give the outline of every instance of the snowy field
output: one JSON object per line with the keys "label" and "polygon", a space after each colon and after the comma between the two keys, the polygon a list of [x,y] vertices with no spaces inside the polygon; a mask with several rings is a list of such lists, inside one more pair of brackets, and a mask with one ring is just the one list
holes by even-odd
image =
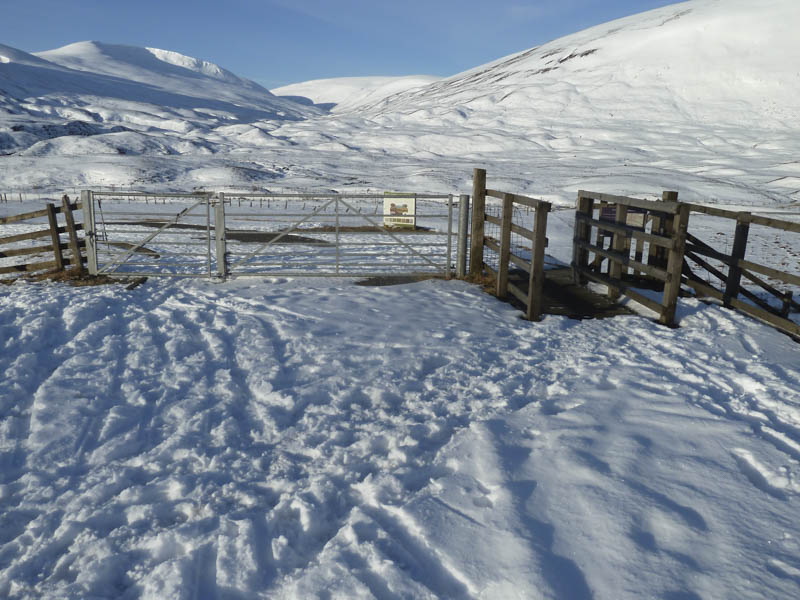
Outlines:
{"label": "snowy field", "polygon": [[357,287],[348,281],[270,279],[222,284],[153,280],[129,292],[118,286],[73,289],[60,284],[19,284],[0,290],[2,361],[0,447],[0,595],[11,598],[707,598],[795,598],[800,588],[800,372],[796,342],[743,316],[695,301],[680,302],[681,328],[672,331],[640,316],[581,322],[551,315],[536,325],[521,320],[519,312],[463,282],[432,281],[378,288]]}
{"label": "snowy field", "polygon": [[[222,281],[152,279],[130,291],[120,285],[74,288],[56,282],[0,284],[0,599],[238,600],[257,598],[706,599],[795,599],[800,590],[800,344],[746,316],[695,300],[680,299],[677,329],[659,327],[646,315],[579,321],[548,315],[538,324],[466,282],[435,280],[385,287],[356,286],[352,281],[269,277]],[[575,197],[579,188],[651,199],[676,189],[681,200],[800,221],[797,0],[692,0],[598,26],[441,80],[425,77],[324,80],[268,91],[210,62],[158,49],[86,41],[35,55],[0,44],[0,195],[0,216],[41,208],[41,199],[90,188],[165,191],[374,192],[403,190],[469,195],[473,167],[487,168],[489,186],[554,202],[548,229],[550,263],[570,263]],[[800,275],[800,236],[753,226],[746,259]],[[689,231],[725,253],[731,248],[734,223],[693,214]],[[233,228],[269,232],[261,207],[235,205]],[[153,217],[179,207],[119,202],[114,210]],[[0,236],[40,229],[41,223],[3,225]],[[162,237],[155,249],[165,256],[174,238]],[[130,225],[133,238],[154,230]]]}

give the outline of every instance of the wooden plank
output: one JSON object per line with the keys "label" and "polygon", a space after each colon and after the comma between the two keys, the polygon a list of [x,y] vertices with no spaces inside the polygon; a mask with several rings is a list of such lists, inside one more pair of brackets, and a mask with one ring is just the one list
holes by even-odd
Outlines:
{"label": "wooden plank", "polygon": [[782,309],[777,308],[772,306],[766,301],[760,298],[751,292],[743,288],[739,291],[740,295],[749,300],[754,304],[769,312],[778,316],[782,316],[781,313]]}
{"label": "wooden plank", "polygon": [[663,265],[662,255],[665,251],[663,247],[659,245],[655,239],[669,239],[672,244],[672,239],[663,237],[663,226],[664,218],[658,215],[652,215],[650,219],[651,223],[650,231],[649,235],[654,239],[641,238],[649,242],[647,264],[654,266]]}
{"label": "wooden plank", "polygon": [[790,232],[800,233],[800,223],[796,222],[775,219],[761,216],[753,215],[751,218],[751,223]]}
{"label": "wooden plank", "polygon": [[578,219],[592,226],[610,231],[616,233],[620,233],[630,238],[634,238],[642,241],[646,241],[653,245],[669,249],[674,246],[673,240],[669,238],[645,232],[633,227],[590,218],[579,214]]}
{"label": "wooden plank", "polygon": [[719,270],[714,267],[694,253],[694,252],[687,250],[686,255],[694,261],[700,266],[707,271],[713,275],[723,283],[727,283],[727,276]]}
{"label": "wooden plank", "polygon": [[500,245],[495,241],[490,238],[485,238],[484,241],[484,245],[495,252],[499,254],[501,250]]}
{"label": "wooden plank", "polygon": [[86,228],[86,233],[84,238],[86,245],[86,252],[87,270],[91,276],[98,274],[97,255],[97,242],[95,232],[95,221],[93,191],[85,190],[81,190],[81,202],[83,221]]}
{"label": "wooden plank", "polygon": [[518,204],[537,210],[540,208],[545,208],[549,211],[553,205],[551,203],[538,199],[536,199],[516,194],[513,194],[513,199],[514,203]]}
{"label": "wooden plank", "polygon": [[[40,254],[46,252],[52,252],[52,245],[45,245],[41,246],[38,246],[26,248],[17,248],[0,251],[0,258]],[[61,245],[65,248],[67,245]]]}
{"label": "wooden plank", "polygon": [[22,241],[37,239],[50,236],[51,232],[48,228],[47,230],[43,230],[13,235],[1,238],[0,239],[0,245],[9,244]]}
{"label": "wooden plank", "polygon": [[35,218],[44,217],[48,216],[48,209],[41,209],[41,210],[4,217],[0,218],[0,224],[8,224],[27,220]]}
{"label": "wooden plank", "polygon": [[591,226],[586,223],[587,219],[591,222],[593,215],[593,211],[594,199],[583,197],[579,194],[577,200],[575,220],[573,231],[573,248],[572,265],[576,283],[583,283],[581,272],[588,267],[588,261],[589,253],[581,244],[590,242]]}
{"label": "wooden plank", "polygon": [[750,223],[764,226],[791,232],[800,233],[800,223],[797,222],[756,215],[751,215],[750,213],[733,211],[695,204],[688,204],[691,208],[692,212],[698,212],[714,216],[735,220],[740,219],[742,215],[748,215]]}
{"label": "wooden plank", "polygon": [[52,260],[47,262],[33,263],[20,265],[0,267],[0,274],[19,273],[31,272],[56,268],[56,263]]}
{"label": "wooden plank", "polygon": [[[630,259],[629,255],[624,255],[625,245],[625,238],[618,232],[614,232],[612,238],[612,243],[611,247],[612,251],[624,259]],[[609,276],[613,279],[622,279],[622,268],[623,260],[611,260],[609,267]],[[621,204],[617,204],[615,214],[616,220],[616,224],[621,226],[625,225],[627,218],[628,206]],[[609,299],[613,300],[617,300],[621,293],[621,289],[609,287],[608,292]]]}
{"label": "wooden plank", "polygon": [[744,259],[747,245],[749,229],[749,213],[744,213],[737,218],[734,240],[731,256],[732,261],[728,273],[724,297],[724,303],[728,306],[730,298],[737,297],[739,293],[742,270],[737,261]]}
{"label": "wooden plank", "polygon": [[782,301],[783,305],[782,314],[787,317],[792,305],[796,305],[800,307],[797,303],[792,300],[793,295],[792,291],[782,291],[769,284],[750,272],[743,270],[742,275],[763,289],[770,294]]}
{"label": "wooden plank", "polygon": [[729,266],[731,265],[732,261],[731,257],[716,250],[704,243],[691,236],[687,236],[690,238],[690,242],[686,244],[686,249],[689,250],[698,255],[703,256],[717,260]]}
{"label": "wooden plank", "polygon": [[[608,230],[598,227],[596,235],[596,246],[604,250],[605,241]],[[590,268],[599,272],[602,270],[602,264],[604,257],[599,254],[595,254],[593,261],[590,264]],[[601,201],[598,207],[599,214],[602,215],[604,210],[609,206],[607,202]]]}
{"label": "wooden plank", "polygon": [[510,249],[511,231],[511,225],[513,217],[513,199],[511,194],[506,194],[503,202],[499,262],[496,293],[499,298],[503,299],[507,294]]}
{"label": "wooden plank", "polygon": [[[675,247],[669,251],[667,263],[667,271],[668,277],[664,287],[661,316],[658,322],[667,326],[674,326],[678,297],[680,290],[682,269],[684,260],[685,248],[689,217],[689,207],[684,204],[679,204],[678,212],[673,218],[671,230],[676,242]],[[677,199],[677,192],[665,192],[665,196],[669,194],[674,194],[674,198]]]}
{"label": "wooden plank", "polygon": [[512,282],[508,282],[508,291],[521,302],[527,307],[529,303],[528,296],[517,286]]}
{"label": "wooden plank", "polygon": [[794,322],[779,316],[773,314],[760,308],[751,305],[741,300],[735,298],[731,300],[731,306],[771,325],[793,336],[800,338],[800,327]]}
{"label": "wooden plank", "polygon": [[543,311],[542,291],[544,280],[544,252],[547,241],[547,220],[550,206],[543,205],[536,210],[534,222],[534,239],[532,243],[531,266],[527,296],[528,302],[526,318],[532,321],[538,321]]}
{"label": "wooden plank", "polygon": [[79,273],[84,273],[83,258],[81,252],[73,215],[72,208],[69,202],[69,198],[65,195],[62,199],[62,209],[64,214],[69,241],[69,247],[73,258],[74,265]]}
{"label": "wooden plank", "polygon": [[498,217],[494,217],[493,215],[486,214],[484,218],[486,222],[488,222],[498,226],[502,227],[502,219]]}
{"label": "wooden plank", "polygon": [[487,196],[503,200],[507,195],[511,195],[513,203],[536,209],[546,204],[551,206],[551,203],[541,200],[517,194],[508,194],[510,193],[491,189],[487,189],[486,192]]}
{"label": "wooden plank", "polygon": [[473,199],[470,256],[470,275],[478,276],[482,273],[483,258],[484,228],[486,195],[486,171],[483,169],[475,169],[473,176]]}
{"label": "wooden plank", "polygon": [[521,236],[522,237],[532,241],[534,240],[534,232],[518,225],[512,222],[511,227],[511,231]]}
{"label": "wooden plank", "polygon": [[690,211],[693,212],[697,212],[719,217],[731,219],[737,219],[739,212],[732,211],[691,203],[689,203]]}
{"label": "wooden plank", "polygon": [[634,207],[644,209],[653,212],[657,212],[674,215],[678,210],[678,203],[672,201],[666,202],[644,200],[615,195],[581,190],[578,194],[579,197],[588,198],[610,204],[623,204],[630,207]]}
{"label": "wooden plank", "polygon": [[656,313],[660,315],[664,307],[657,302],[645,296],[630,288],[624,291],[626,296]]}
{"label": "wooden plank", "polygon": [[623,281],[618,280],[614,281],[605,275],[593,272],[587,269],[583,269],[581,274],[598,283],[623,289],[626,296],[656,313],[661,315],[662,309],[662,305],[640,294],[633,289],[632,286]]}
{"label": "wooden plank", "polygon": [[482,268],[488,272],[491,276],[496,278],[498,274],[496,270],[492,267],[486,263],[483,263]]}
{"label": "wooden plank", "polygon": [[796,285],[800,286],[800,278],[799,276],[787,273],[762,265],[745,260],[738,261],[738,265],[743,269],[764,275],[784,282],[784,283]]}
{"label": "wooden plank", "polygon": [[52,245],[56,267],[57,270],[64,270],[64,262],[59,235],[59,228],[56,215],[55,207],[52,203],[48,203],[46,210],[50,226]]}
{"label": "wooden plank", "polygon": [[509,256],[509,261],[523,270],[530,275],[531,269],[531,262],[521,258],[512,253]]}
{"label": "wooden plank", "polygon": [[597,245],[585,242],[580,242],[580,246],[609,260],[615,262],[631,267],[656,279],[666,282],[668,276],[666,271],[634,260],[624,254],[598,247]]}
{"label": "wooden plank", "polygon": [[723,293],[711,286],[701,281],[684,277],[682,280],[682,284],[686,285],[694,289],[696,293],[716,299],[721,301],[723,297]]}

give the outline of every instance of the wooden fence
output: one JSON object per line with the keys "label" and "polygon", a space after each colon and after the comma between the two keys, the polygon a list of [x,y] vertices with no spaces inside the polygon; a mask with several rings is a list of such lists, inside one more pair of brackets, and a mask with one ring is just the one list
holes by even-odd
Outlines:
{"label": "wooden fence", "polygon": [[[751,225],[759,225],[786,232],[800,233],[800,223],[753,215],[747,212],[735,212],[693,204],[688,204],[691,213],[701,213],[735,222],[734,240],[730,253],[718,251],[709,244],[690,234],[687,238],[686,253],[682,282],[697,294],[714,298],[723,302],[725,306],[739,310],[768,323],[796,338],[800,338],[800,326],[789,319],[790,312],[800,312],[800,304],[795,300],[791,291],[782,291],[764,279],[769,278],[789,285],[800,286],[800,276],[746,260],[746,252]],[[777,302],[779,307],[741,286],[743,278],[754,284]],[[716,286],[701,276],[712,275],[717,281]],[[710,260],[722,265],[716,267]]]}
{"label": "wooden fence", "polygon": [[[31,260],[35,262],[23,262],[16,264],[0,266],[0,275],[31,273],[45,271],[64,271],[68,265],[83,274],[85,259],[84,255],[85,241],[77,235],[84,227],[75,221],[73,211],[81,208],[81,203],[70,203],[68,196],[63,196],[61,207],[49,202],[44,209],[31,212],[0,218],[0,225],[15,223],[46,217],[48,226],[46,229],[0,237],[0,258],[22,257],[22,260]],[[21,246],[20,243],[44,238],[49,239],[49,245]],[[40,261],[44,254],[51,256],[52,260]],[[58,222],[58,214],[63,215],[63,225]],[[67,240],[62,242],[60,234],[67,234]],[[65,256],[65,250],[70,253]]]}
{"label": "wooden fence", "polygon": [[[486,170],[476,169],[474,174],[470,260],[470,274],[479,276],[484,269],[496,277],[496,293],[499,298],[505,298],[509,292],[525,305],[525,317],[530,320],[539,320],[542,312],[542,289],[544,278],[544,252],[547,242],[546,234],[548,213],[551,209],[550,203],[515,194],[486,189]],[[514,205],[523,206],[534,211],[533,228],[529,229],[514,222]],[[512,233],[530,242],[530,260],[513,252],[511,241]],[[509,281],[509,269],[511,263],[528,274],[527,289],[523,290],[513,282]],[[502,214],[498,217],[486,213],[486,196],[502,200]],[[484,247],[498,254],[498,266],[496,270],[484,261]],[[499,226],[499,239],[485,236],[486,222]]]}
{"label": "wooden fence", "polygon": [[[674,327],[677,300],[680,289],[684,247],[686,238],[689,214],[688,206],[677,202],[677,192],[663,192],[662,201],[650,201],[594,192],[579,191],[574,231],[572,267],[579,282],[584,282],[588,279],[606,285],[610,298],[617,299],[622,294],[656,312],[660,323]],[[663,283],[663,292],[660,303],[633,289],[641,286],[641,277]]]}

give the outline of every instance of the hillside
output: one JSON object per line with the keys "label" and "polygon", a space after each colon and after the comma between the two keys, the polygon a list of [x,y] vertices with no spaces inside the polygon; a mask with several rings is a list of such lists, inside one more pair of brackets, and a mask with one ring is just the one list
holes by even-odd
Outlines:
{"label": "hillside", "polygon": [[275,95],[303,103],[310,103],[322,109],[337,113],[355,109],[362,106],[372,104],[385,98],[413,89],[424,87],[441,79],[433,76],[402,76],[398,77],[347,77],[316,80],[293,84],[271,90]]}
{"label": "hillside", "polygon": [[792,25],[800,20],[800,4],[792,0],[769,0],[756,4],[739,0],[692,0],[591,28],[438,81],[414,78],[354,78],[308,82],[277,90],[296,99],[280,98],[210,63],[167,51],[84,42],[34,56],[9,49],[1,52],[0,150],[10,168],[0,174],[0,188],[58,188],[108,185],[180,189],[199,187],[306,189],[416,189],[438,192],[468,192],[472,167],[483,166],[499,185],[568,205],[579,188],[649,196],[674,188],[687,200],[743,206],[790,206],[800,200],[799,65],[800,51]]}
{"label": "hillside", "polygon": [[[513,187],[557,201],[571,202],[575,189],[601,187],[605,190],[634,194],[651,194],[662,189],[678,189],[688,200],[759,205],[789,204],[800,199],[800,166],[796,159],[800,149],[800,102],[799,46],[792,25],[800,20],[800,4],[790,0],[772,0],[756,4],[739,0],[693,0],[619,20],[568,36],[422,87],[392,95],[315,126],[329,138],[342,139],[365,152],[413,157],[441,173],[452,170],[454,162],[485,166]],[[277,132],[292,137],[295,130],[308,130],[308,124],[288,125]],[[343,117],[362,120],[340,134]]]}
{"label": "hillside", "polygon": [[277,98],[253,82],[240,78],[216,65],[168,51],[89,42],[83,42],[35,55],[0,45],[0,92],[0,152],[28,156],[121,154],[126,155],[157,154],[209,153],[214,150],[208,138],[217,127],[245,122],[302,119],[317,114],[316,110]]}

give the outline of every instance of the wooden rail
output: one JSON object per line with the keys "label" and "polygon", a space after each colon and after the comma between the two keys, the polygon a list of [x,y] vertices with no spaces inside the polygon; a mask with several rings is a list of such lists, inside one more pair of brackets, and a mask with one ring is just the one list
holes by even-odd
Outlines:
{"label": "wooden rail", "polygon": [[[689,214],[688,206],[677,201],[677,192],[664,192],[661,202],[580,190],[578,194],[573,243],[573,257],[572,268],[579,283],[590,280],[607,285],[609,298],[616,299],[624,295],[659,314],[659,323],[674,327]],[[646,277],[663,285],[662,300],[658,302],[635,290],[635,284],[626,280],[630,275]],[[648,253],[644,252],[644,243],[648,244]],[[603,263],[608,263],[607,271],[603,271]],[[610,245],[607,249],[604,244],[610,238]],[[595,217],[595,210],[599,210],[599,216]],[[646,231],[648,223],[652,229]]]}
{"label": "wooden rail", "polygon": [[[800,340],[800,327],[789,318],[790,313],[800,311],[800,304],[794,299],[792,291],[781,290],[764,280],[761,276],[770,278],[788,285],[800,286],[800,276],[750,261],[745,259],[751,225],[758,225],[793,233],[800,233],[800,223],[758,216],[747,212],[736,212],[693,204],[689,204],[690,211],[735,221],[734,239],[732,248],[729,254],[715,249],[709,244],[690,234],[687,236],[686,257],[682,272],[682,283],[700,296],[707,296],[721,301],[726,306],[746,313],[767,323]],[[776,306],[741,286],[744,278],[777,300],[780,306]],[[703,275],[711,275],[720,283],[716,286],[711,284]],[[709,260],[722,264],[718,267],[713,265]]]}
{"label": "wooden rail", "polygon": [[[540,319],[542,312],[542,290],[544,278],[544,252],[547,242],[546,234],[548,214],[552,208],[550,203],[520,195],[486,188],[486,171],[482,169],[474,169],[473,190],[470,275],[480,276],[485,270],[496,278],[496,295],[500,298],[506,298],[509,293],[525,305],[525,318],[535,321]],[[513,222],[514,205],[520,205],[534,210],[534,221],[532,230]],[[512,232],[531,242],[531,257],[529,261],[513,253],[511,243]],[[527,289],[522,289],[509,279],[509,267],[511,263],[528,274]],[[486,196],[502,200],[502,212],[500,218],[486,214]],[[497,271],[484,262],[484,247],[497,253],[499,258]],[[500,227],[500,240],[494,240],[485,236],[485,225],[486,221]]]}
{"label": "wooden rail", "polygon": [[[81,203],[71,203],[65,194],[60,206],[50,203],[43,209],[0,218],[0,225],[17,223],[34,219],[47,218],[48,229],[0,237],[0,258],[23,257],[39,257],[43,254],[51,254],[53,260],[30,262],[0,266],[0,275],[31,273],[43,271],[63,271],[68,265],[80,273],[84,272],[85,256],[84,258],[85,241],[78,236],[78,231],[83,231],[83,226],[75,221],[73,211],[82,208]],[[49,238],[50,244],[27,247],[18,247],[19,242]],[[57,217],[60,214],[64,216],[64,224],[60,225]],[[67,233],[67,241],[62,243],[60,235]],[[69,250],[69,255],[65,256],[64,250]]]}

